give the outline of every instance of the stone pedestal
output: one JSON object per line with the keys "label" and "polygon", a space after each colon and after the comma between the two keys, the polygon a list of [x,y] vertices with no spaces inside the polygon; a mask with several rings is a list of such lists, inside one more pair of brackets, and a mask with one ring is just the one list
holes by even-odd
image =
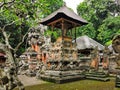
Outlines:
{"label": "stone pedestal", "polygon": [[118,54],[116,54],[116,61],[117,65],[116,72],[117,72],[115,85],[116,87],[120,87],[120,53]]}
{"label": "stone pedestal", "polygon": [[85,79],[85,74],[83,73],[83,69],[81,69],[80,62],[77,60],[59,60],[61,61],[55,60],[49,60],[51,61],[46,62],[50,64],[50,66],[48,66],[46,71],[43,72],[45,73],[40,74],[40,78],[44,80],[50,81],[56,83],[63,83],[73,81],[84,79]]}
{"label": "stone pedestal", "polygon": [[107,69],[103,69],[103,68],[100,64],[98,70],[96,70],[93,68],[91,68],[89,72],[85,74],[87,79],[94,80],[103,81],[106,82],[104,81],[109,81],[110,79],[109,78],[108,67]]}
{"label": "stone pedestal", "polygon": [[41,78],[41,79],[52,82],[57,83],[64,83],[68,82],[75,81],[83,79],[85,79],[85,75],[82,74],[79,70],[75,70],[63,71],[58,71],[50,70],[46,70],[48,71],[44,71],[46,72],[40,76]]}
{"label": "stone pedestal", "polygon": [[106,51],[105,53],[106,49],[106,47],[104,51],[102,63],[100,63],[100,58],[98,48],[96,47],[91,53],[91,67],[88,73],[86,73],[86,78],[89,79],[103,81],[107,81],[111,80],[108,78],[109,74],[108,72],[109,70],[108,65],[109,67],[109,64],[108,55]]}
{"label": "stone pedestal", "polygon": [[43,72],[40,76],[41,79],[57,83],[63,83],[67,82],[72,81],[83,79],[85,78],[84,74],[83,74],[81,69],[80,68],[80,62],[78,61],[77,54],[76,44],[74,43],[72,43],[72,38],[66,37],[64,37],[63,42],[61,37],[59,37],[56,42],[52,44],[52,48],[51,46],[49,53],[50,52],[48,57],[47,64],[47,70]]}
{"label": "stone pedestal", "polygon": [[115,84],[116,87],[120,87],[120,67],[117,67],[116,70],[117,72]]}
{"label": "stone pedestal", "polygon": [[86,78],[92,80],[105,81],[109,81],[111,79],[108,78],[108,74],[107,74],[103,72],[89,72],[91,73],[86,73]]}

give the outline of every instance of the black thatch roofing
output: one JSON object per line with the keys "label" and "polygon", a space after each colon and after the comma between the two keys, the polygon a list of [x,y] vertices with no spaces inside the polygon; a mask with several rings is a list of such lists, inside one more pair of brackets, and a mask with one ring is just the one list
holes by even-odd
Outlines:
{"label": "black thatch roofing", "polygon": [[[49,15],[40,22],[41,24],[45,25],[49,25],[50,23],[62,18],[63,18],[77,24],[77,27],[79,25],[83,25],[87,24],[87,21],[82,18],[71,10],[67,7],[65,6],[62,7],[56,11]],[[60,27],[55,26],[55,27],[60,28]],[[74,27],[71,27],[68,29],[72,28]]]}
{"label": "black thatch roofing", "polygon": [[104,46],[92,39],[87,36],[82,36],[80,37],[79,37],[76,39],[77,47],[78,50],[91,49],[96,48],[94,47],[98,46],[98,50],[103,50],[104,48]]}

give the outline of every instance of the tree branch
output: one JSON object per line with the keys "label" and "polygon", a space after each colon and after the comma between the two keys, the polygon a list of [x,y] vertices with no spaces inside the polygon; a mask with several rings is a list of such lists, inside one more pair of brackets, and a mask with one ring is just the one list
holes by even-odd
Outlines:
{"label": "tree branch", "polygon": [[0,31],[2,31],[2,28],[0,26]]}
{"label": "tree branch", "polygon": [[9,2],[1,2],[0,4],[0,8],[1,8],[5,5],[9,5],[15,2],[15,0],[13,0]]}
{"label": "tree branch", "polygon": [[19,19],[17,20],[3,26],[5,27],[1,28],[0,26],[0,30],[1,30],[3,35],[5,39],[5,43],[10,49],[14,50],[10,44],[9,43],[9,38],[11,34],[7,35],[6,31],[5,30],[6,27],[11,25],[15,23],[15,22],[21,20]]}
{"label": "tree branch", "polygon": [[8,36],[8,39],[11,35],[11,32]]}
{"label": "tree branch", "polygon": [[11,49],[13,49],[9,43],[9,38],[6,32],[4,31],[2,31],[3,35],[5,39],[5,42],[6,46],[7,46]]}
{"label": "tree branch", "polygon": [[4,49],[5,47],[5,45],[1,43],[0,44],[0,50],[1,48],[4,52],[6,50]]}
{"label": "tree branch", "polygon": [[23,42],[24,42],[25,38],[29,32],[29,29],[27,32],[23,37],[21,42],[15,47],[14,51],[16,54],[16,52]]}
{"label": "tree branch", "polygon": [[3,28],[0,27],[1,30],[4,31],[6,27],[11,25],[20,20],[19,18],[18,20],[17,20],[5,25],[4,26]]}

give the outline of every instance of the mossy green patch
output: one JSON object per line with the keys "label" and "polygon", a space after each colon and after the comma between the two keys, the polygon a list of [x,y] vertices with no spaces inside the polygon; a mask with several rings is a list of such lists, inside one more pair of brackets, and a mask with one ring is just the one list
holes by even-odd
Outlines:
{"label": "mossy green patch", "polygon": [[[48,83],[37,85],[29,86],[25,87],[25,90],[120,90],[120,88],[115,88],[115,81],[113,80],[106,82],[97,81],[91,80],[83,80],[79,81],[73,82],[62,84]],[[13,90],[17,90],[19,89],[15,89]]]}

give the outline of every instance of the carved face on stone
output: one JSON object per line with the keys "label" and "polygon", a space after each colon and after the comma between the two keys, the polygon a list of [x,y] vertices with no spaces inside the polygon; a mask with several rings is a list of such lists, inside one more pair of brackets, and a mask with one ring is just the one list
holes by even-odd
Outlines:
{"label": "carved face on stone", "polygon": [[114,50],[116,53],[120,53],[120,35],[117,36],[113,39],[112,46]]}

